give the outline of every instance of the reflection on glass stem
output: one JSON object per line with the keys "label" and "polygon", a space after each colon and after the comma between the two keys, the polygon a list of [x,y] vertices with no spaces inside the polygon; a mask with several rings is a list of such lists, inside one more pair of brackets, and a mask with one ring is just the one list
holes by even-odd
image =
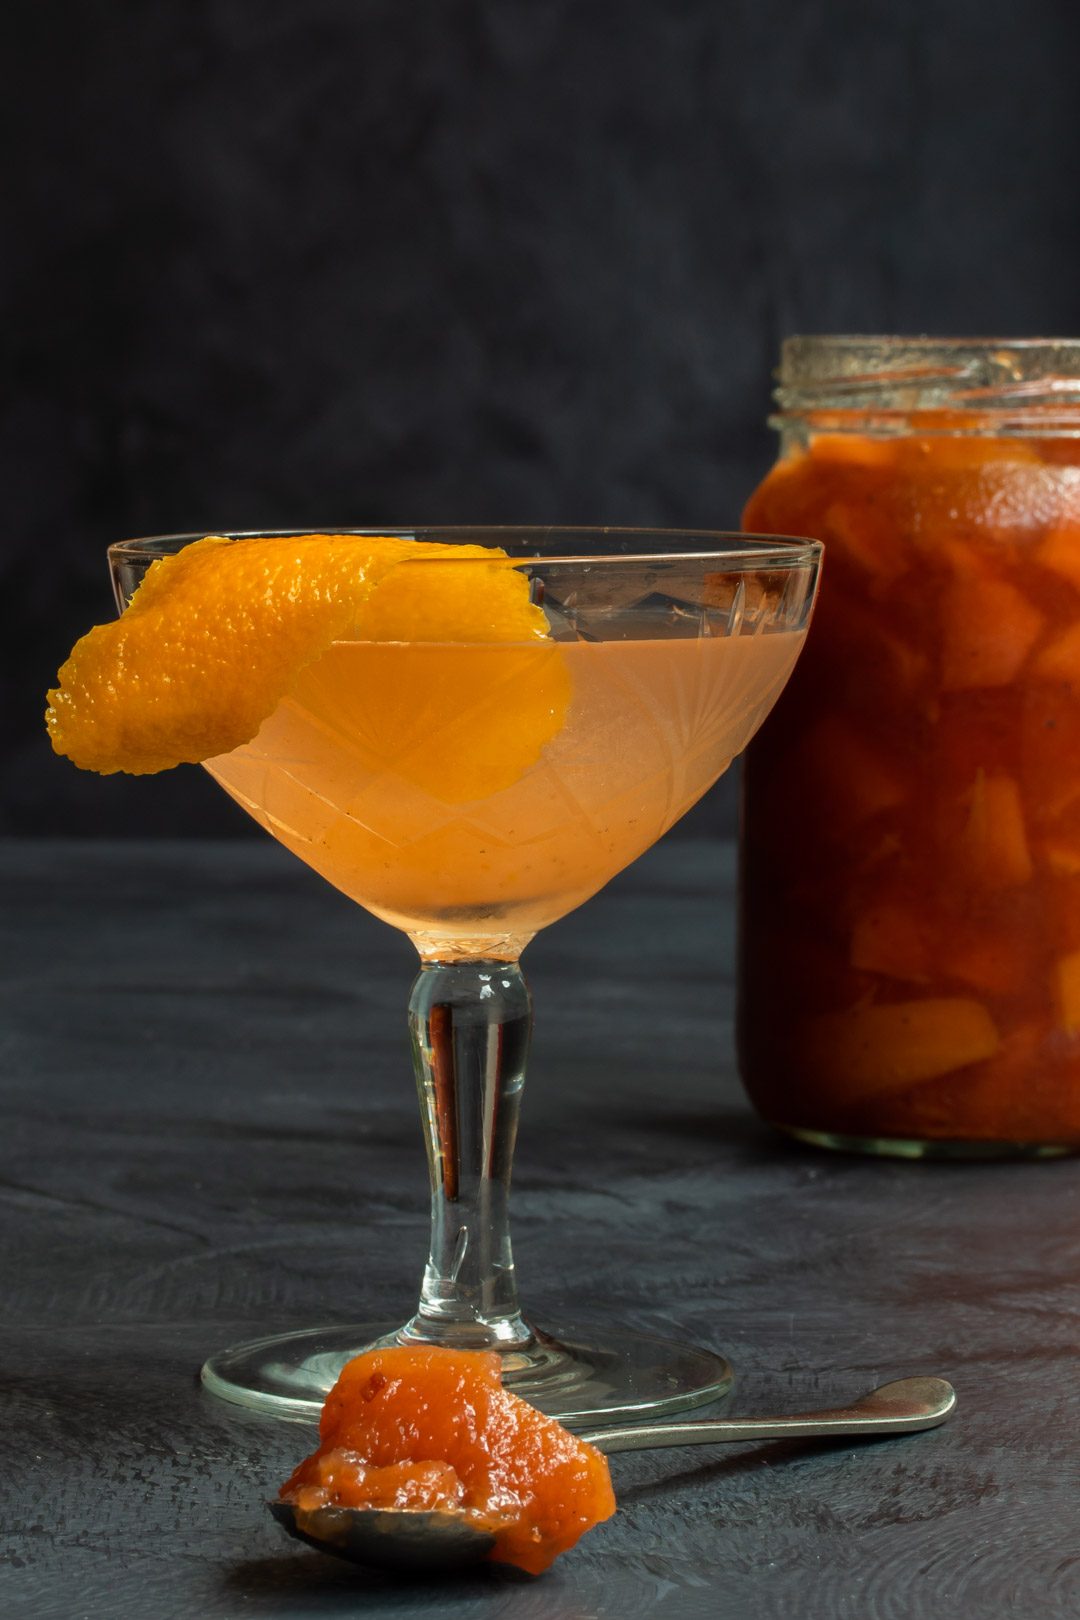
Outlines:
{"label": "reflection on glass stem", "polygon": [[456,1347],[491,1347],[528,1344],[534,1337],[519,1312],[508,1220],[509,1185],[532,1018],[531,996],[518,964],[497,960],[425,963],[414,984],[408,1013],[432,1187],[431,1249],[417,1313],[404,1331],[404,1337]]}

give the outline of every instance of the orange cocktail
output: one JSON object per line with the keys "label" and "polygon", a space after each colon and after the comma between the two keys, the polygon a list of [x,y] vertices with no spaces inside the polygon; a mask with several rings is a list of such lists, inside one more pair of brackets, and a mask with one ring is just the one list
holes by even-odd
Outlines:
{"label": "orange cocktail", "polygon": [[129,542],[110,553],[123,617],[85,637],[63,669],[48,719],[56,747],[90,769],[146,772],[197,759],[277,838],[356,900],[409,934],[423,959],[408,1011],[432,1184],[431,1246],[417,1311],[407,1324],[336,1324],[233,1346],[207,1361],[202,1378],[211,1391],[242,1404],[291,1415],[315,1413],[345,1362],[372,1343],[499,1351],[508,1387],[552,1415],[581,1417],[693,1406],[725,1390],[731,1370],[715,1352],[629,1332],[577,1328],[560,1341],[534,1329],[519,1309],[507,1218],[510,1171],[531,1026],[531,997],[516,958],[535,932],[584,900],[652,843],[704,792],[744,746],[781,690],[802,645],[815,594],[819,548],[812,542],[757,542],[718,534],[545,530],[250,536]]}
{"label": "orange cocktail", "polygon": [[[297,677],[289,693],[250,743],[206,764],[218,781],[270,832],[345,893],[412,936],[427,954],[515,956],[534,933],[582,902],[650,845],[699,798],[736,755],[786,680],[800,647],[799,632],[762,635],[562,642],[545,646],[339,642]],[[556,679],[568,683],[569,699],[563,724],[535,761],[523,770],[507,753],[516,731]]]}

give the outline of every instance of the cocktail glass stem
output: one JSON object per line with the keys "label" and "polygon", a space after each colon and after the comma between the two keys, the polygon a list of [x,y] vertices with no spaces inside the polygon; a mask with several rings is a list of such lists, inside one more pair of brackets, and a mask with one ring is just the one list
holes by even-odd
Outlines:
{"label": "cocktail glass stem", "polygon": [[532,1004],[528,986],[517,962],[474,960],[425,962],[413,986],[409,1014],[416,1078],[431,1178],[431,1245],[417,1312],[398,1337],[451,1347],[505,1349],[530,1344],[535,1336],[520,1314],[510,1239],[508,1203],[512,1164],[532,1021]]}

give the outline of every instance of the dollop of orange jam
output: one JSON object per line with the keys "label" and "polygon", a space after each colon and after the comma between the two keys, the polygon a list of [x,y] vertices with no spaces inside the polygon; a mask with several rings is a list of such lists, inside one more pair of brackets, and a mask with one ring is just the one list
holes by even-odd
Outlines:
{"label": "dollop of orange jam", "polygon": [[323,1407],[319,1448],[299,1465],[279,1494],[304,1512],[330,1506],[457,1513],[496,1538],[490,1558],[539,1575],[587,1531],[615,1513],[615,1500],[606,1459],[598,1450],[501,1387],[500,1358],[496,1353],[420,1347],[397,1347],[366,1352],[347,1364]]}

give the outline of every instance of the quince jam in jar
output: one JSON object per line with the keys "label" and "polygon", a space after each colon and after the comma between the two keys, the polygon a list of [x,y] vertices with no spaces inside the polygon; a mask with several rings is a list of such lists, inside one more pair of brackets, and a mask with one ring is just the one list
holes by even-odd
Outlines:
{"label": "quince jam in jar", "polygon": [[817,537],[827,546],[819,604],[803,656],[773,714],[745,761],[739,1034],[743,1078],[756,1108],[773,1124],[817,1144],[907,1155],[1050,1154],[1080,1147],[1080,342],[797,337],[785,343],[778,395],[781,457],[745,507],[746,530]]}

